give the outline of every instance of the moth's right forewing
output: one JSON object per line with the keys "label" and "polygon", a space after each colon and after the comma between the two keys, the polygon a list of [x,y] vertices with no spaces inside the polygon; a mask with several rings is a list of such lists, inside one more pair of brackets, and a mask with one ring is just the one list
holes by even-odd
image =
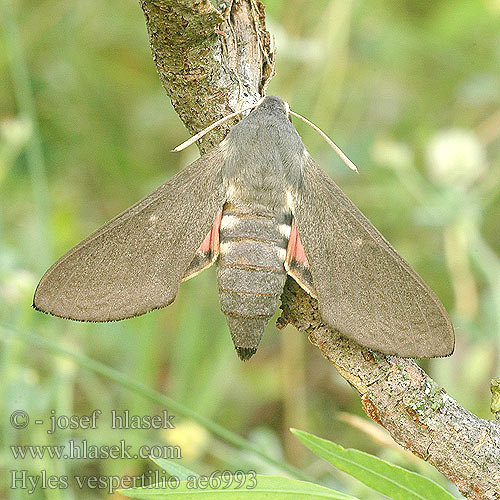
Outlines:
{"label": "moth's right forewing", "polygon": [[60,317],[88,321],[104,321],[117,320],[142,314],[153,309],[165,306],[174,300],[180,282],[204,239],[222,208],[225,200],[221,170],[226,156],[226,142],[224,142],[201,157],[146,197],[110,221],[64,255],[49,269],[40,282],[35,293],[34,308]]}
{"label": "moth's right forewing", "polygon": [[310,267],[316,289],[320,314],[329,326],[362,345],[384,353],[407,357],[433,357],[450,355],[454,348],[454,333],[449,317],[438,298],[423,280],[397,252],[330,178],[309,158],[305,165],[304,180],[294,208],[294,217]]}

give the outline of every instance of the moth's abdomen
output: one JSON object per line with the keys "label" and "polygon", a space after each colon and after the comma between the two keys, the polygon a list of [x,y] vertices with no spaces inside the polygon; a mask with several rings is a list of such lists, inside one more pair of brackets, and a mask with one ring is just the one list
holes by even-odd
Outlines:
{"label": "moth's abdomen", "polygon": [[286,274],[284,265],[291,221],[291,213],[279,212],[253,207],[228,204],[224,210],[220,230],[220,252],[217,264],[217,277],[221,307],[226,317],[237,352],[241,359],[248,359],[255,353],[264,330],[269,320],[274,314],[285,284]]}

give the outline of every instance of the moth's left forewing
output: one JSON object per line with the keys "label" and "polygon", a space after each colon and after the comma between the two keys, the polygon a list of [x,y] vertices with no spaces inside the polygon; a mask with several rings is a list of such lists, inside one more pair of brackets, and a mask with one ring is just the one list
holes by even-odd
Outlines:
{"label": "moth's left forewing", "polygon": [[[224,204],[225,198],[221,171],[225,159],[227,142],[223,141],[220,145],[202,156],[143,199],[114,218],[65,254],[45,273],[36,290],[33,305],[37,309],[60,317],[84,321],[112,321],[140,315],[157,308],[166,306],[174,300],[181,280],[189,277],[210,264],[214,245],[211,230]],[[202,246],[208,238],[208,245],[206,249]]]}
{"label": "moth's left forewing", "polygon": [[450,355],[454,348],[454,337],[453,328],[445,309],[433,291],[387,241],[340,189],[307,155],[304,170],[303,182],[294,202],[293,215],[309,265],[315,288],[321,317],[329,326],[362,345],[384,353],[407,357],[433,357]]}

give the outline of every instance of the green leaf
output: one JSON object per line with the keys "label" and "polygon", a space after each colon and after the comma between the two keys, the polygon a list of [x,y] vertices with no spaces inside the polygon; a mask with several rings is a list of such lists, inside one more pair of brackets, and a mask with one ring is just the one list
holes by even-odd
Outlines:
{"label": "green leaf", "polygon": [[338,468],[354,477],[373,489],[380,492],[394,500],[457,500],[452,495],[435,482],[417,473],[409,471],[366,453],[352,449],[346,449],[336,444],[303,431],[291,429],[292,433],[296,435],[299,440],[312,451]]}
{"label": "green leaf", "polygon": [[150,457],[152,461],[156,463],[160,467],[166,471],[172,476],[176,476],[180,481],[186,480],[190,477],[194,477],[198,476],[198,474],[185,467],[173,460],[168,460],[161,458],[156,458]]}
{"label": "green leaf", "polygon": [[[236,500],[315,500],[322,499],[345,500],[356,500],[356,498],[316,484],[282,477],[259,475],[241,475],[237,481],[237,476],[232,475],[231,478],[226,477],[226,481],[222,480],[223,476],[214,476],[213,482],[218,477],[220,480],[219,484],[212,482],[212,487],[210,487],[210,476],[202,476],[179,483],[178,487],[172,487],[160,485],[155,485],[151,487],[123,489],[118,490],[121,494],[133,498],[161,500],[179,499],[188,500],[194,499],[213,500],[225,499]],[[206,480],[208,484],[194,483],[201,480]]]}

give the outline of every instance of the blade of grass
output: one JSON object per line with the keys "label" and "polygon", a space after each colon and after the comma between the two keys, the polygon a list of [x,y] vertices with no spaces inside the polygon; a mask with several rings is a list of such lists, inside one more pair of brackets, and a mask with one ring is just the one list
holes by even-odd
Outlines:
{"label": "blade of grass", "polygon": [[156,403],[163,405],[179,415],[193,420],[212,433],[237,447],[251,452],[258,456],[267,463],[276,467],[285,473],[300,479],[307,480],[312,480],[299,470],[288,464],[277,460],[267,455],[252,443],[235,434],[218,424],[188,408],[176,401],[156,391],[116,370],[86,356],[69,351],[40,336],[33,333],[27,333],[0,322],[0,328],[11,337],[50,351],[55,354],[69,357],[83,367],[118,383],[122,386]]}
{"label": "blade of grass", "polygon": [[18,109],[21,115],[26,116],[30,121],[32,128],[32,136],[27,146],[27,162],[31,179],[34,211],[34,215],[37,219],[37,231],[38,265],[42,270],[48,265],[50,256],[50,227],[48,221],[48,210],[49,204],[48,185],[41,137],[39,131],[35,102],[28,66],[23,49],[23,43],[17,21],[15,4],[10,0],[1,0],[1,16],[8,62],[12,80],[13,88]]}
{"label": "blade of grass", "polygon": [[151,457],[151,460],[157,464],[160,467],[166,471],[172,476],[176,476],[179,480],[183,481],[188,479],[190,477],[197,477],[198,474],[183,466],[173,460],[169,460],[161,458],[155,458]]}
{"label": "blade of grass", "polygon": [[336,500],[358,500],[354,497],[313,483],[274,476],[258,475],[254,476],[245,476],[245,482],[241,482],[242,477],[229,478],[220,476],[199,478],[199,483],[194,481],[180,482],[178,486],[174,488],[160,484],[142,488],[134,488],[117,490],[124,496],[146,500],[151,499],[158,500],[174,498],[181,498],[188,500],[201,497],[207,500],[216,500],[222,498],[227,498],[231,500],[239,500],[243,499],[254,500],[317,500],[322,498]]}
{"label": "blade of grass", "polygon": [[395,500],[456,500],[453,496],[435,482],[421,475],[390,463],[370,454],[353,449],[346,449],[339,445],[306,432],[291,428],[292,433],[306,446],[317,455],[341,470],[349,474],[373,489]]}

